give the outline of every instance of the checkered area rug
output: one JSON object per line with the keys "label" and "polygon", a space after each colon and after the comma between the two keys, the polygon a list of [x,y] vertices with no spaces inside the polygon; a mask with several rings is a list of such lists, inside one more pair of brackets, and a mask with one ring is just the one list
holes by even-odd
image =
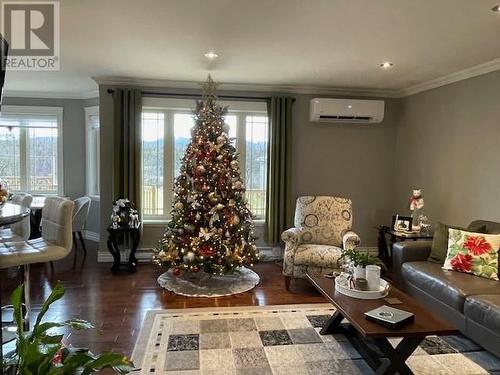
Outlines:
{"label": "checkered area rug", "polygon": [[[141,368],[141,374],[214,375],[237,374],[253,375],[284,374],[288,375],[359,374],[374,374],[370,368],[343,335],[319,335],[319,330],[334,312],[332,305],[318,304],[312,305],[270,306],[256,307],[188,309],[149,311],[146,317],[132,357],[135,364]],[[427,337],[406,363],[415,373],[425,375],[500,374],[500,361],[463,336]],[[394,338],[391,342],[395,346],[400,340]]]}

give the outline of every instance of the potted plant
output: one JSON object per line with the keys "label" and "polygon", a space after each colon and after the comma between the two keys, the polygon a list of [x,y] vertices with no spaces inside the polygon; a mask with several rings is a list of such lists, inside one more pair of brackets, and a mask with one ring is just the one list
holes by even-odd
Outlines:
{"label": "potted plant", "polygon": [[22,305],[23,285],[19,286],[13,293],[11,298],[14,311],[13,317],[17,330],[17,334],[15,350],[6,354],[2,360],[1,374],[14,375],[28,374],[33,375],[68,375],[79,374],[84,375],[94,373],[106,368],[111,369],[120,374],[125,374],[134,370],[133,363],[121,353],[107,352],[97,355],[93,354],[86,348],[74,348],[65,346],[62,341],[64,336],[50,331],[55,328],[67,327],[78,330],[94,328],[90,322],[78,319],[73,319],[62,322],[41,322],[52,303],[60,299],[64,294],[64,288],[59,282],[42,306],[32,330],[28,332],[23,331]]}
{"label": "potted plant", "polygon": [[354,279],[362,278],[366,278],[366,266],[371,265],[377,265],[386,270],[385,264],[377,257],[372,255],[367,252],[361,252],[352,248],[347,250],[343,251],[341,258],[338,260],[345,260],[348,264],[352,271]]}

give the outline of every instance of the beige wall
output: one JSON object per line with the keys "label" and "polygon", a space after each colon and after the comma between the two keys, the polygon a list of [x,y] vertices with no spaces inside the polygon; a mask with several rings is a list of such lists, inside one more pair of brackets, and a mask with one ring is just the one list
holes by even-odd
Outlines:
{"label": "beige wall", "polygon": [[411,96],[401,100],[401,117],[397,131],[396,174],[397,208],[401,212],[405,212],[405,205],[412,188],[422,187],[426,204],[425,210],[431,222],[442,221],[452,224],[465,225],[475,219],[485,219],[500,221],[500,72],[495,72]]}

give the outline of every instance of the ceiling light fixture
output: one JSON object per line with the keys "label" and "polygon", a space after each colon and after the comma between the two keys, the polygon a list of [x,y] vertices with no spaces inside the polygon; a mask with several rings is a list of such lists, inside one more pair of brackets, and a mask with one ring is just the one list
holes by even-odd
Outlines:
{"label": "ceiling light fixture", "polygon": [[218,56],[218,54],[212,51],[208,52],[203,55],[208,59],[213,60],[217,58]]}
{"label": "ceiling light fixture", "polygon": [[386,62],[381,63],[380,66],[381,68],[385,69],[389,69],[393,67],[393,63],[391,62],[386,61]]}
{"label": "ceiling light fixture", "polygon": [[495,6],[492,8],[492,11],[499,13],[500,13],[500,4]]}

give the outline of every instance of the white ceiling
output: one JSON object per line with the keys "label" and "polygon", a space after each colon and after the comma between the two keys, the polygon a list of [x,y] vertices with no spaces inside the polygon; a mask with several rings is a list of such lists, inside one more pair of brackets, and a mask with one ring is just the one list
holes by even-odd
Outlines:
{"label": "white ceiling", "polygon": [[[234,0],[61,0],[61,72],[7,72],[6,93],[18,91],[80,94],[98,88],[92,77],[120,77],[185,81],[202,81],[209,70],[216,81],[229,83],[387,90],[400,90],[496,59],[500,58],[500,15],[490,10],[499,0]],[[220,57],[211,65],[203,55],[208,50],[216,51]],[[394,62],[394,68],[385,72],[378,65],[387,60]]]}

